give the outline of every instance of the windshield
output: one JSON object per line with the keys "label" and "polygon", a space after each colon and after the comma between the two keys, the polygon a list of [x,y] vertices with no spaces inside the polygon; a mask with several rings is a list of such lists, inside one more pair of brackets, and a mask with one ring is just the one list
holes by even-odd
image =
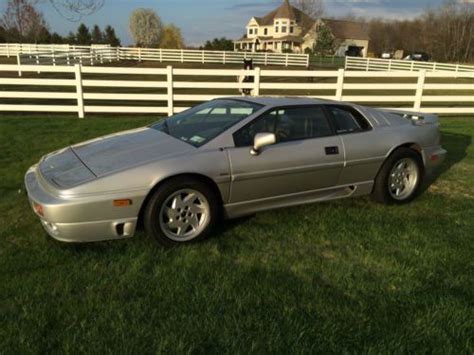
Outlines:
{"label": "windshield", "polygon": [[238,122],[246,118],[261,109],[262,105],[250,102],[230,99],[223,99],[221,100],[214,100],[194,107],[188,110],[152,125],[151,128],[161,131],[196,147],[202,146]]}

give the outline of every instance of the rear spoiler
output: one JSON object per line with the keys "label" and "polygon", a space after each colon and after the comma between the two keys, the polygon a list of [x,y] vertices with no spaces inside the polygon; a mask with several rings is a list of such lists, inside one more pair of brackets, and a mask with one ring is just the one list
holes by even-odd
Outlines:
{"label": "rear spoiler", "polygon": [[386,109],[382,111],[389,113],[397,115],[410,120],[415,125],[436,124],[439,122],[439,118],[436,114],[428,113],[414,112],[402,110],[398,110]]}

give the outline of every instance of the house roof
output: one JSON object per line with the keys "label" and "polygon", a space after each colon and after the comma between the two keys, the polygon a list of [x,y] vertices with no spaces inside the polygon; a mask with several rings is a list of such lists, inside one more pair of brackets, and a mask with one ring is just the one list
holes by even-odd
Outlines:
{"label": "house roof", "polygon": [[287,18],[295,21],[300,24],[302,24],[309,29],[314,22],[314,20],[300,10],[290,4],[288,0],[285,0],[283,4],[263,17],[254,17],[254,18],[260,26],[269,26],[273,25],[275,19],[280,18]]}
{"label": "house roof", "polygon": [[[263,17],[253,17],[259,26],[272,26],[276,18],[287,18],[295,21],[302,27],[303,33],[302,37],[314,28],[316,21],[306,14],[297,8],[291,5],[288,0],[284,0],[283,4]],[[368,25],[364,23],[351,21],[330,19],[321,19],[331,30],[335,38],[340,39],[355,39],[368,40],[370,39]],[[240,39],[244,40],[245,38]]]}
{"label": "house roof", "polygon": [[343,20],[325,19],[321,19],[331,30],[335,38],[342,39],[355,39],[368,40],[370,39],[368,26],[366,23],[350,21]]}
{"label": "house roof", "polygon": [[296,17],[292,6],[290,5],[289,0],[284,0],[284,2],[277,10],[276,15],[275,13],[275,18],[282,18],[287,19],[296,20]]}

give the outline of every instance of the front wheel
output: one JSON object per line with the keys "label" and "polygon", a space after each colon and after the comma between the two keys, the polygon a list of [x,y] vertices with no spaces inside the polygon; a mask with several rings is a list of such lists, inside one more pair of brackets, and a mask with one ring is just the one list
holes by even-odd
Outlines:
{"label": "front wheel", "polygon": [[184,178],[179,178],[167,182],[155,191],[147,204],[144,215],[144,224],[147,234],[152,236],[161,244],[166,247],[170,247],[200,240],[204,238],[212,228],[217,218],[218,213],[217,200],[213,191],[208,185],[196,180]]}
{"label": "front wheel", "polygon": [[376,178],[374,189],[372,193],[372,197],[375,201],[387,204],[401,204],[410,202],[418,195],[423,175],[423,164],[420,155],[414,150],[407,148],[399,148],[387,159]]}

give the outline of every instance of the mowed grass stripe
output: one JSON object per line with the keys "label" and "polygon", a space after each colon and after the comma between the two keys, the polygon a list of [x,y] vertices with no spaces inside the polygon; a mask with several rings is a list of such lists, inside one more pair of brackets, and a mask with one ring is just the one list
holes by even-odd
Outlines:
{"label": "mowed grass stripe", "polygon": [[296,352],[416,352],[473,353],[474,245],[474,150],[473,146],[474,122],[471,117],[442,119],[443,143],[449,154],[439,176],[421,197],[408,206],[387,207],[374,204],[367,198],[351,199],[265,212],[249,218],[224,222],[209,240],[196,245],[164,251],[140,231],[135,239],[87,245],[65,245],[54,241],[46,235],[29,207],[23,186],[23,176],[27,168],[44,154],[65,146],[98,136],[151,123],[156,119],[150,116],[112,117],[92,116],[86,120],[71,119],[75,115],[1,115],[0,120],[0,292],[0,353],[47,352],[198,352],[279,353]]}

